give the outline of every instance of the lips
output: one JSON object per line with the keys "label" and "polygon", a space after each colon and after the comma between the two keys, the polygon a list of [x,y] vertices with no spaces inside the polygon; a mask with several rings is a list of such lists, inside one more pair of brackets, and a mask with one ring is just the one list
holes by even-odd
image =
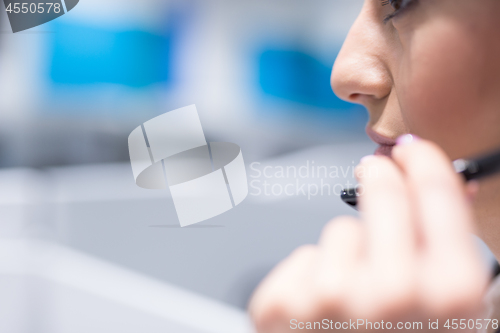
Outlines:
{"label": "lips", "polygon": [[374,155],[380,155],[384,156],[391,157],[392,153],[392,150],[394,146],[384,145],[380,145],[375,151]]}
{"label": "lips", "polygon": [[366,132],[370,139],[379,145],[375,152],[375,155],[381,155],[391,157],[392,150],[393,148],[396,144],[396,140],[384,136],[376,132],[372,129],[370,127],[366,127]]}

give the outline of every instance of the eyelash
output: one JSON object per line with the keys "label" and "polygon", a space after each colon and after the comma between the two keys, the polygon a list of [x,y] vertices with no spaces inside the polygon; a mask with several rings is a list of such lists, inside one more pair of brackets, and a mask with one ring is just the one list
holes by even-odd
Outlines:
{"label": "eyelash", "polygon": [[[393,18],[399,14],[404,10],[410,6],[414,1],[410,0],[399,0],[401,1],[395,0],[381,0],[382,6],[390,5],[395,9],[394,12],[386,16],[383,21],[386,23]],[[395,5],[397,5],[397,8],[395,8]]]}

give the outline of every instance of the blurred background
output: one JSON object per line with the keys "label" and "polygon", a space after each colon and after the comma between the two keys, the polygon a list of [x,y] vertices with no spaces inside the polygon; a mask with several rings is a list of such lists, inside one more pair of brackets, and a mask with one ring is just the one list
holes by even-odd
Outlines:
{"label": "blurred background", "polygon": [[[3,4],[0,17],[0,292],[0,332],[252,332],[244,311],[252,290],[271,268],[299,245],[316,242],[324,224],[335,215],[356,213],[342,203],[337,194],[280,196],[252,194],[237,208],[193,227],[180,229],[169,191],[153,191],[136,188],[128,158],[127,137],[134,128],[159,114],[195,103],[208,141],[229,141],[240,145],[246,164],[263,167],[316,165],[345,167],[348,171],[327,182],[343,185],[354,180],[349,170],[374,149],[363,131],[368,116],[364,108],[338,100],[329,85],[331,68],[348,31],[362,5],[362,0],[82,0],[72,11],[50,23],[12,35]],[[248,167],[249,181],[264,179]],[[267,181],[296,183],[295,177]],[[306,185],[319,179],[300,179]]]}
{"label": "blurred background", "polygon": [[128,160],[127,136],[137,125],[159,114],[190,104],[197,104],[209,140],[224,140],[230,137],[241,145],[248,157],[260,158],[319,144],[337,142],[351,142],[362,137],[366,114],[363,109],[339,100],[330,89],[329,80],[331,68],[345,36],[362,3],[358,0],[268,1],[179,0],[155,1],[84,0],[80,3],[77,10],[45,25],[16,34],[12,34],[3,9],[0,63],[0,130],[1,136],[0,167],[40,167],[122,161]]}

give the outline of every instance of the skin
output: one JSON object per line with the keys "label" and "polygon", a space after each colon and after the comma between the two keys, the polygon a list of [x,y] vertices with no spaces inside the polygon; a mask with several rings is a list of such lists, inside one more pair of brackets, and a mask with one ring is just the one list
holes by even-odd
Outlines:
{"label": "skin", "polygon": [[[361,218],[339,217],[326,226],[317,245],[310,245],[298,249],[274,269],[256,290],[248,309],[260,333],[296,332],[290,328],[290,319],[306,322],[320,321],[325,318],[336,321],[363,318],[377,322],[422,321],[425,329],[429,319],[440,319],[440,323],[453,318],[476,319],[488,278],[479,253],[469,237],[474,232],[481,236],[496,256],[500,259],[500,176],[489,178],[478,185],[465,185],[451,167],[451,159],[471,157],[497,150],[500,144],[500,40],[497,35],[500,30],[500,0],[421,0],[386,23],[383,18],[394,11],[390,5],[382,6],[380,0],[366,0],[360,15],[354,24],[336,61],[332,74],[332,87],[338,96],[351,102],[363,104],[369,110],[370,120],[368,126],[380,134],[392,139],[411,132],[421,138],[407,137],[407,143],[398,145],[393,149],[392,159],[380,156],[364,159],[357,170],[358,181],[366,188],[360,200]],[[367,168],[377,169],[376,174],[363,172]],[[469,195],[476,192],[473,204]]]}

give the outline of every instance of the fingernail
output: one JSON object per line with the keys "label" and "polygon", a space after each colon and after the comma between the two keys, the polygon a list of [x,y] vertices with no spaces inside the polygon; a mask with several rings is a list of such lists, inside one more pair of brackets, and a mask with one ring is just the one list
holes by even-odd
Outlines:
{"label": "fingernail", "polygon": [[403,145],[408,144],[419,141],[421,139],[417,136],[412,134],[405,134],[407,135],[400,136],[396,141],[397,145]]}
{"label": "fingernail", "polygon": [[376,155],[368,155],[366,156],[362,158],[361,157],[360,163],[364,163],[376,157],[374,156]]}

